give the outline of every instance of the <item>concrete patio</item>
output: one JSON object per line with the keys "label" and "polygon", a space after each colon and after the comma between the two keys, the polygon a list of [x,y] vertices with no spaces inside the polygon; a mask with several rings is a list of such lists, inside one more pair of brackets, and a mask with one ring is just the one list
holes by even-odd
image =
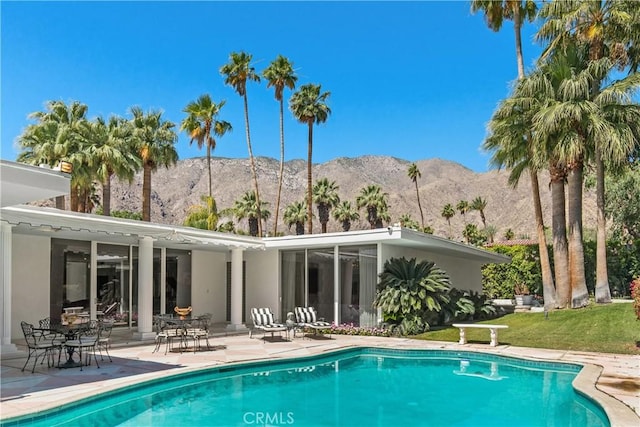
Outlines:
{"label": "concrete patio", "polygon": [[[287,341],[279,338],[263,340],[259,338],[250,339],[247,334],[231,336],[218,334],[210,339],[213,350],[184,353],[172,352],[164,355],[164,346],[159,352],[153,353],[154,343],[131,343],[124,337],[120,336],[110,352],[114,362],[100,361],[100,370],[93,364],[83,370],[48,368],[46,364],[38,364],[33,375],[30,370],[20,371],[26,358],[1,359],[1,420],[57,406],[85,397],[154,378],[230,363],[304,356],[319,354],[334,350],[356,346],[372,346],[399,349],[438,349],[474,351],[530,358],[528,359],[584,363],[591,364],[589,371],[591,387],[597,377],[597,388],[609,402],[604,404],[608,414],[616,413],[612,419],[612,425],[640,425],[640,356],[622,355],[524,348],[505,345],[490,347],[486,344],[469,344],[462,346],[456,343],[424,341],[400,338],[345,336],[297,338]],[[627,406],[620,405],[608,396],[612,396]]]}

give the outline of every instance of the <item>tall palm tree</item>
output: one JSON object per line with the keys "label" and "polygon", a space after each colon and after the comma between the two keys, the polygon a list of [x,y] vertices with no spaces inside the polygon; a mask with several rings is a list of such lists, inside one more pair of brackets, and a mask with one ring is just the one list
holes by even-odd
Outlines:
{"label": "tall palm tree", "polygon": [[297,120],[308,125],[308,149],[307,172],[307,200],[306,200],[308,212],[307,219],[308,233],[312,234],[313,223],[312,202],[312,164],[313,142],[313,124],[325,123],[331,111],[326,102],[331,92],[321,92],[321,85],[307,84],[300,87],[298,91],[293,94],[290,100],[290,109]]}
{"label": "tall palm tree", "polygon": [[225,84],[230,86],[243,98],[244,107],[246,138],[253,178],[256,201],[258,221],[258,235],[262,236],[261,205],[256,166],[251,143],[249,119],[248,102],[246,87],[248,81],[260,82],[260,78],[251,64],[252,55],[242,52],[231,52],[229,62],[220,68],[220,72],[225,78]]}
{"label": "tall palm tree", "polygon": [[481,198],[480,196],[479,196],[474,199],[473,199],[471,203],[470,208],[479,212],[483,226],[486,230],[486,219],[484,211],[485,211],[487,204],[486,200]]}
{"label": "tall palm tree", "polygon": [[452,236],[451,219],[455,215],[455,211],[453,205],[449,203],[443,207],[443,209],[441,215],[447,220],[449,227],[449,237],[451,240]]}
{"label": "tall palm tree", "polygon": [[138,105],[129,109],[132,116],[131,123],[133,130],[133,139],[142,164],[143,172],[143,186],[142,209],[143,221],[150,221],[151,202],[151,173],[161,166],[168,167],[177,163],[178,155],[175,146],[177,136],[174,130],[175,124],[162,118],[162,112],[149,110],[146,114]]}
{"label": "tall palm tree", "polygon": [[408,173],[408,177],[411,179],[415,186],[417,200],[421,217],[421,225],[424,230],[424,217],[422,208],[420,198],[417,181],[418,178],[421,178],[421,173],[416,164],[417,163],[413,163],[409,166]]}
{"label": "tall palm tree", "polygon": [[[524,62],[522,49],[521,36],[522,25],[525,21],[532,22],[536,19],[537,5],[533,0],[501,0],[497,1],[485,0],[472,0],[472,13],[483,11],[487,26],[494,31],[500,30],[505,19],[513,21],[514,25],[515,42],[518,76],[518,80],[522,80],[525,76]],[[544,222],[540,197],[538,172],[535,168],[527,167],[531,184],[532,197],[536,222],[538,244],[545,303],[546,308],[552,308],[555,303],[555,285],[553,281],[553,275],[548,254]],[[531,131],[525,129],[517,136],[525,147],[531,143],[532,138]],[[518,178],[512,181],[512,185],[517,185],[521,171],[517,173]]]}
{"label": "tall palm tree", "polygon": [[456,208],[460,213],[463,217],[463,220],[466,224],[466,213],[469,211],[470,207],[469,202],[464,200],[460,200],[456,206]]}
{"label": "tall palm tree", "polygon": [[126,119],[116,116],[111,116],[107,123],[102,117],[98,117],[94,120],[85,122],[79,133],[87,149],[87,154],[91,168],[102,185],[102,201],[103,215],[111,216],[110,202],[111,196],[111,179],[114,175],[118,178],[131,182],[136,172],[140,169],[141,165],[131,139],[132,133],[132,128]]}
{"label": "tall palm tree", "polygon": [[367,221],[369,222],[371,229],[375,228],[378,221],[380,207],[386,205],[386,201],[387,193],[383,193],[381,187],[378,185],[373,184],[362,188],[356,199],[357,209],[366,208],[367,212]]}
{"label": "tall palm tree", "polygon": [[279,102],[280,114],[280,163],[278,189],[275,212],[274,231],[274,235],[277,235],[277,229],[280,205],[284,168],[284,95],[284,88],[294,89],[298,78],[293,68],[293,63],[283,56],[279,55],[263,72],[262,75],[267,81],[267,88],[274,87],[275,91],[275,99]]}
{"label": "tall palm tree", "polygon": [[332,214],[337,221],[341,222],[342,228],[345,232],[349,231],[351,227],[351,222],[359,219],[359,214],[351,205],[350,201],[342,201],[333,209]]}
{"label": "tall palm tree", "polygon": [[258,200],[255,191],[253,190],[244,193],[242,197],[234,202],[233,211],[235,216],[240,220],[247,218],[249,229],[249,234],[252,236],[258,236],[259,232],[259,216],[263,211],[267,212],[266,210],[267,202],[259,202],[263,205],[259,211],[258,206]]}
{"label": "tall palm tree", "polygon": [[306,202],[302,201],[303,202],[294,202],[286,207],[283,216],[284,222],[291,228],[292,224],[296,226],[296,235],[304,235],[304,225],[307,220],[308,210],[306,206]]}
{"label": "tall palm tree", "polygon": [[[82,165],[86,158],[80,155],[81,149],[81,142],[78,134],[80,125],[85,122],[88,109],[87,105],[72,100],[68,105],[62,101],[47,101],[46,110],[30,114],[29,118],[35,120],[35,124],[29,126],[19,138],[19,143],[25,151],[19,155],[18,160],[34,164],[46,163],[50,166],[56,166],[60,161],[65,160],[73,163],[73,171],[70,186],[70,210],[77,210],[78,190],[78,183],[87,181],[79,179],[86,167]],[[58,196],[56,200],[56,208],[64,209],[64,196]]]}
{"label": "tall palm tree", "polygon": [[[546,54],[561,49],[567,44],[567,40],[576,37],[588,46],[590,60],[595,61],[608,57],[616,62],[620,69],[626,68],[635,74],[640,60],[640,51],[638,47],[640,40],[640,6],[637,2],[608,0],[600,1],[553,2],[544,5],[540,14],[545,19],[536,36],[541,40],[549,42]],[[611,301],[607,270],[606,251],[605,178],[605,158],[609,158],[614,164],[625,160],[624,150],[607,140],[601,141],[596,140],[591,142],[593,146],[596,169],[597,241],[596,256],[596,287],[595,292],[596,302],[606,303]],[[591,100],[598,96],[605,75],[592,81]]]}
{"label": "tall palm tree", "polygon": [[521,35],[521,31],[524,21],[532,22],[536,19],[537,11],[537,6],[534,0],[471,0],[471,8],[472,14],[481,11],[484,13],[485,21],[490,29],[497,32],[501,29],[504,20],[512,20],[514,25],[517,65],[519,78],[524,78],[524,63],[522,51]]}
{"label": "tall palm tree", "polygon": [[220,111],[225,104],[224,100],[217,104],[211,99],[210,95],[205,94],[200,96],[197,100],[189,103],[183,111],[187,113],[187,117],[181,122],[180,130],[186,132],[190,137],[190,144],[196,141],[199,149],[206,145],[208,173],[208,197],[212,199],[211,153],[216,147],[216,140],[214,136],[222,136],[227,132],[232,130],[231,123],[216,119]]}
{"label": "tall palm tree", "polygon": [[313,187],[313,202],[317,205],[319,221],[321,222],[322,233],[326,233],[331,209],[337,205],[340,201],[337,191],[339,187],[334,180],[330,182],[327,178],[323,178],[316,181],[315,185]]}

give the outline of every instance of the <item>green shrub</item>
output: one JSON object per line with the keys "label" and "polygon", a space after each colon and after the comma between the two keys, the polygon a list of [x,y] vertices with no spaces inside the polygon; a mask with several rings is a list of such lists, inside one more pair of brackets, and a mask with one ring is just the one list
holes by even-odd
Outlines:
{"label": "green shrub", "polygon": [[522,284],[526,285],[532,294],[542,294],[542,284],[540,266],[537,246],[522,245],[506,246],[498,246],[491,247],[489,250],[509,256],[512,260],[511,263],[499,264],[488,264],[482,267],[482,277],[483,291],[486,296],[490,298],[513,298],[516,284]]}

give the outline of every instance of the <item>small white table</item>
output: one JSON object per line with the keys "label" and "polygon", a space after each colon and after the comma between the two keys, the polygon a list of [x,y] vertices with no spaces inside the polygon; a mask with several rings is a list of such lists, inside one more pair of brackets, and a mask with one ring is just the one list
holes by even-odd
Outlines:
{"label": "small white table", "polygon": [[463,345],[467,343],[466,336],[466,329],[470,328],[489,329],[491,338],[490,345],[494,347],[498,345],[498,329],[505,329],[509,327],[506,325],[501,325],[479,324],[464,324],[456,323],[451,326],[459,328],[460,334],[459,344]]}

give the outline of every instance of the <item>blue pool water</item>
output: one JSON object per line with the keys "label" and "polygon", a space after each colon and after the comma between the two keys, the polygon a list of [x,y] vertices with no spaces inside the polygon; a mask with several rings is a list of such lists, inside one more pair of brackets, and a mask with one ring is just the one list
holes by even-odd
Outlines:
{"label": "blue pool water", "polygon": [[577,365],[525,361],[520,359],[463,352],[423,350],[403,351],[367,348],[342,351],[319,357],[218,368],[156,380],[114,392],[35,417],[24,417],[6,422],[1,426],[19,425],[42,426],[256,426],[264,425],[317,426],[409,426],[414,425],[449,426],[609,426],[608,419],[600,407],[574,391],[571,384],[580,369]]}

